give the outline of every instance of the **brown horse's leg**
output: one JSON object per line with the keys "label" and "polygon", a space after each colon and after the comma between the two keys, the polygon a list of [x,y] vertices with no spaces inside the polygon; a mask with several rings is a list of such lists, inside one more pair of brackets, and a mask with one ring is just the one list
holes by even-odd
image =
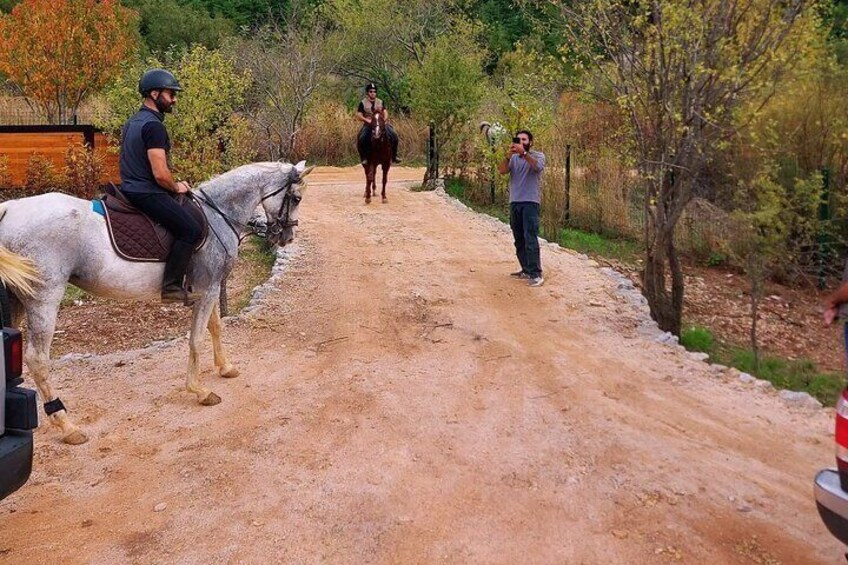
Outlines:
{"label": "brown horse's leg", "polygon": [[382,194],[381,192],[382,199],[382,203],[387,203],[386,188],[388,171],[390,167],[390,162],[385,162],[382,166]]}
{"label": "brown horse's leg", "polygon": [[370,203],[372,191],[374,175],[373,170],[371,163],[365,166],[366,180],[365,196],[366,204]]}

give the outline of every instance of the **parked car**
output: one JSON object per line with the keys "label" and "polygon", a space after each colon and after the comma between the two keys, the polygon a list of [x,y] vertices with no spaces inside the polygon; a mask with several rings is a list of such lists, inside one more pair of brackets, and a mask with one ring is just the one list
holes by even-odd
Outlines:
{"label": "parked car", "polygon": [[824,523],[830,532],[844,544],[848,545],[848,388],[839,397],[836,407],[835,439],[836,447],[836,468],[823,469],[816,475],[814,489],[816,502],[819,513]]}
{"label": "parked car", "polygon": [[0,385],[5,401],[0,404],[0,499],[5,498],[25,484],[31,473],[33,457],[33,430],[38,426],[36,396],[35,391],[19,386],[23,382],[22,371],[23,344],[21,333],[16,329],[10,327],[9,304],[5,288],[0,284],[0,321],[5,325],[2,329],[2,347],[0,347],[0,366],[3,372]]}

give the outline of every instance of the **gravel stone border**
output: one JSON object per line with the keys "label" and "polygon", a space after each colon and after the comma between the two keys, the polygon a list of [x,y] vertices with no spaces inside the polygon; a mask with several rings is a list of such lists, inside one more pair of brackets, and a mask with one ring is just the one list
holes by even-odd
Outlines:
{"label": "gravel stone border", "polygon": [[[616,285],[616,293],[625,299],[635,309],[639,322],[638,333],[641,337],[673,348],[684,354],[691,360],[705,363],[715,377],[728,376],[741,384],[767,394],[776,394],[787,406],[811,411],[823,408],[822,403],[806,392],[785,390],[776,391],[772,383],[724,365],[709,363],[709,355],[705,353],[687,351],[679,342],[678,337],[668,332],[662,331],[651,317],[647,300],[628,277],[610,267],[602,267],[584,254],[578,253],[540,237],[540,244],[572,253],[581,261],[605,274]],[[499,231],[511,232],[508,225],[496,218],[484,213],[477,212],[446,192],[444,188],[444,182],[437,181],[434,192],[458,208],[475,215]]]}

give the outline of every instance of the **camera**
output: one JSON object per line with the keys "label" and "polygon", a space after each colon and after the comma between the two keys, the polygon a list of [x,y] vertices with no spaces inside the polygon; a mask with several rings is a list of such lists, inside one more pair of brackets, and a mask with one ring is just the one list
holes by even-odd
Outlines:
{"label": "camera", "polygon": [[518,137],[513,137],[512,139],[512,143],[516,144],[520,144],[521,142],[520,138]]}

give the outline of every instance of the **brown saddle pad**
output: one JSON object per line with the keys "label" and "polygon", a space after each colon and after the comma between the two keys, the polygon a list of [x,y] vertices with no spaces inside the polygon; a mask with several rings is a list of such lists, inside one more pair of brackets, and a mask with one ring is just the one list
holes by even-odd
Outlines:
{"label": "brown saddle pad", "polygon": [[[116,253],[125,260],[137,262],[165,262],[169,253],[174,239],[168,230],[152,220],[132,205],[115,185],[109,184],[102,199],[104,204],[106,223],[111,243]],[[196,249],[200,248],[205,242],[208,232],[208,225],[205,215],[197,202],[181,194],[174,199],[202,225],[202,237]]]}

